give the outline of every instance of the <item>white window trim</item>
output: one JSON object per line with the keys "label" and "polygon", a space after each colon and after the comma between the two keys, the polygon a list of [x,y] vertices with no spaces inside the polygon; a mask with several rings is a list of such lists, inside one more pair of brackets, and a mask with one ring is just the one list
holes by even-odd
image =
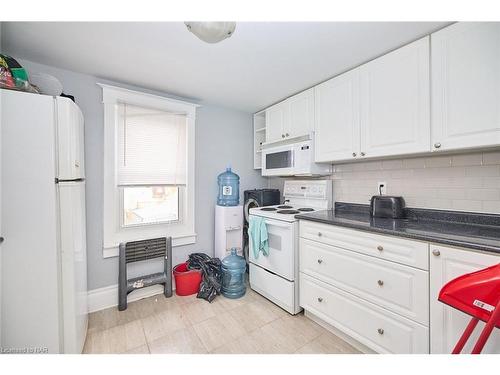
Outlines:
{"label": "white window trim", "polygon": [[[105,84],[98,83],[103,92],[104,116],[104,191],[103,214],[104,223],[103,244],[103,258],[115,257],[119,255],[118,245],[122,242],[166,236],[173,236],[173,247],[196,243],[195,220],[195,129],[196,109],[200,105],[146,93],[126,89]],[[117,173],[116,162],[118,125],[117,106],[119,102],[132,104],[172,112],[186,113],[187,119],[187,183],[184,196],[179,207],[182,211],[179,222],[164,224],[155,224],[138,227],[120,227],[120,193],[117,187]]]}

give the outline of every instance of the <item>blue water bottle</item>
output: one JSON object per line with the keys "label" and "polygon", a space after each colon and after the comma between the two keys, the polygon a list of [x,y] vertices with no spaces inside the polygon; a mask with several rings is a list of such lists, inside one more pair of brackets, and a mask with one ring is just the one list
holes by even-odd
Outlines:
{"label": "blue water bottle", "polygon": [[232,172],[230,167],[228,167],[225,172],[218,175],[218,194],[217,205],[222,206],[237,206],[239,203],[239,181],[240,179],[238,175]]}
{"label": "blue water bottle", "polygon": [[237,255],[237,248],[231,248],[231,254],[225,257],[222,261],[222,285],[221,292],[223,296],[234,299],[242,297],[246,291],[245,277],[246,271],[246,260],[241,256]]}

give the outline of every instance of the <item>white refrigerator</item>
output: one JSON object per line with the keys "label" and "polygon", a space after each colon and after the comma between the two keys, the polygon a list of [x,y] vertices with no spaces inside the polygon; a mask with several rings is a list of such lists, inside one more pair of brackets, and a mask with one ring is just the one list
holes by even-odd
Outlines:
{"label": "white refrigerator", "polygon": [[84,130],[83,114],[71,99],[4,90],[0,90],[1,122],[1,190],[2,208],[1,217],[3,242],[0,248],[1,264],[1,339],[0,346],[4,353],[35,353],[39,352],[60,353],[81,353],[85,340],[88,320],[87,307],[87,273],[85,215]]}

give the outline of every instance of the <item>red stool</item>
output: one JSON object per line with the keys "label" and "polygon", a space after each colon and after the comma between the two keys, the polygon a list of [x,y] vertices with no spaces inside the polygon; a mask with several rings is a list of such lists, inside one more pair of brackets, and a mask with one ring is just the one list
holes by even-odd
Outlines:
{"label": "red stool", "polygon": [[479,354],[482,350],[488,339],[492,331],[495,327],[500,328],[500,264],[475,272],[463,275],[450,281],[441,289],[438,299],[441,302],[472,316],[472,318],[453,350],[452,354],[459,354],[462,350],[475,328],[479,320],[486,323],[472,351],[472,354]]}

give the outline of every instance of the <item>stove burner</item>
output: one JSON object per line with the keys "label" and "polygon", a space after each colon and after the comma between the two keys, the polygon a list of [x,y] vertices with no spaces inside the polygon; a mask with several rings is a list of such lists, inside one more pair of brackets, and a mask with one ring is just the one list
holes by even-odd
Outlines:
{"label": "stove burner", "polygon": [[287,205],[281,205],[276,208],[283,209],[291,209],[294,207]]}
{"label": "stove burner", "polygon": [[310,212],[315,210],[312,208],[299,208],[298,210],[302,212]]}
{"label": "stove burner", "polygon": [[270,207],[265,207],[260,209],[263,211],[276,211],[277,209],[278,208]]}
{"label": "stove burner", "polygon": [[281,210],[277,211],[277,213],[282,214],[296,214],[301,213],[297,210],[289,209],[284,209],[286,210]]}

